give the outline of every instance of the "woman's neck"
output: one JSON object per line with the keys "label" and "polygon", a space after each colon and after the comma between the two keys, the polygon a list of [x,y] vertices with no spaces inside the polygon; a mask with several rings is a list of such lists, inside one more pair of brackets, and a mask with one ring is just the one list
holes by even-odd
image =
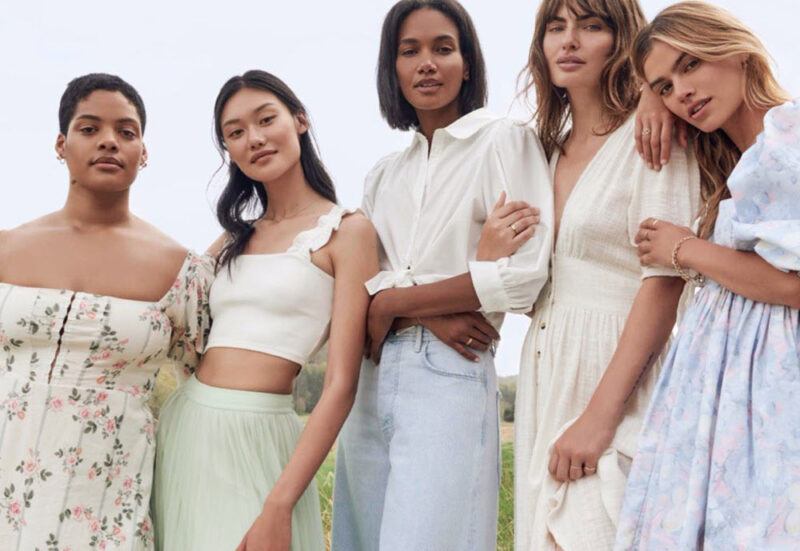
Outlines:
{"label": "woman's neck", "polygon": [[309,210],[310,206],[318,202],[326,201],[318,193],[313,190],[306,180],[300,162],[291,168],[279,178],[273,181],[264,183],[268,197],[268,206],[264,218],[268,220],[278,221],[298,215]]}
{"label": "woman's neck", "polygon": [[597,134],[604,131],[605,122],[601,101],[601,96],[599,88],[580,88],[567,90],[570,106],[572,124],[570,133],[569,141],[585,141],[597,136]]}
{"label": "woman's neck", "polygon": [[743,101],[738,110],[723,124],[722,129],[734,143],[741,152],[743,152],[755,143],[758,134],[762,132],[764,128],[764,118],[766,114],[766,109],[752,110],[745,106]]}
{"label": "woman's neck", "polygon": [[66,202],[61,211],[67,222],[73,227],[80,229],[100,229],[125,225],[131,221],[132,215],[129,209],[129,189],[116,192],[100,193],[88,190],[73,182],[69,190]]}
{"label": "woman's neck", "polygon": [[458,99],[448,105],[440,109],[427,111],[416,110],[417,117],[419,121],[419,130],[426,138],[429,145],[431,144],[434,132],[438,129],[447,127],[460,118]]}

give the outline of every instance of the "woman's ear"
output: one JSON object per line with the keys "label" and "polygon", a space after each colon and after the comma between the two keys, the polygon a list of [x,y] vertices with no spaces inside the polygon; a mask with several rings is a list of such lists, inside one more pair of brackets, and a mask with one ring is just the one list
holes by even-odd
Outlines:
{"label": "woman's ear", "polygon": [[299,135],[304,134],[308,131],[309,126],[307,117],[305,113],[300,112],[294,116],[295,120],[296,131]]}
{"label": "woman's ear", "polygon": [[66,136],[60,132],[55,143],[55,150],[57,154],[57,158],[60,160],[64,160],[65,144]]}

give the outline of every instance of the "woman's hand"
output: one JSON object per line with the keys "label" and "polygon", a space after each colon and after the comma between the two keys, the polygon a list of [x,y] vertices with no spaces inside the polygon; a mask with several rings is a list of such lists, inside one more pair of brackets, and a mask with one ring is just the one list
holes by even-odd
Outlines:
{"label": "woman's hand", "polygon": [[616,429],[616,423],[601,415],[593,414],[587,410],[564,432],[554,445],[548,468],[551,475],[559,482],[564,482],[595,474],[599,458],[612,442]]}
{"label": "woman's hand", "polygon": [[660,170],[661,166],[667,164],[670,158],[673,133],[677,133],[677,139],[680,146],[686,148],[688,143],[687,136],[687,127],[684,121],[675,117],[664,105],[661,99],[648,85],[644,84],[637,110],[635,124],[635,141],[637,151],[651,169]]}
{"label": "woman's hand", "polygon": [[455,350],[464,357],[472,361],[479,361],[479,357],[470,350],[485,351],[491,346],[493,340],[499,339],[499,334],[493,326],[479,312],[470,312],[449,315],[421,318],[420,321],[424,327],[428,329],[441,341]]}
{"label": "woman's hand", "polygon": [[530,206],[524,201],[511,201],[506,204],[506,192],[501,192],[500,196],[484,224],[477,250],[476,259],[480,261],[493,261],[513,254],[534,235],[535,227],[539,222],[539,209]]}
{"label": "woman's hand", "polygon": [[641,266],[653,266],[672,267],[672,255],[674,248],[681,239],[695,234],[687,227],[678,226],[665,221],[652,218],[648,218],[640,224],[640,229],[635,238]]}
{"label": "woman's hand", "polygon": [[367,358],[372,359],[377,365],[380,361],[381,353],[383,344],[390,330],[395,318],[394,314],[387,312],[385,305],[385,301],[386,293],[391,292],[393,289],[387,289],[376,294],[371,300],[368,312],[367,321],[367,344],[366,342]]}
{"label": "woman's hand", "polygon": [[289,551],[291,542],[291,531],[292,507],[274,505],[267,500],[263,511],[255,520],[235,551]]}

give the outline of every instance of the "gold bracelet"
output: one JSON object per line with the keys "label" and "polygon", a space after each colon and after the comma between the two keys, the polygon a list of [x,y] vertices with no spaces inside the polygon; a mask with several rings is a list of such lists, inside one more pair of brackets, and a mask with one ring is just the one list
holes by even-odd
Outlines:
{"label": "gold bracelet", "polygon": [[698,286],[703,286],[705,282],[705,278],[702,274],[698,273],[692,276],[679,264],[678,259],[679,250],[684,243],[693,239],[700,239],[694,235],[690,235],[684,237],[677,242],[674,247],[671,255],[672,265],[675,271],[688,283],[692,283]]}

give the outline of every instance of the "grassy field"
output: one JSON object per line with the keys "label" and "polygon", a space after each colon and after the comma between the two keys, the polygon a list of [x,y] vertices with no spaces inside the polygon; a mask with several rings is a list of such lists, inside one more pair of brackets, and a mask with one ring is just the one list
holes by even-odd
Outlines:
{"label": "grassy field", "polygon": [[[503,423],[502,464],[502,473],[500,493],[497,551],[511,551],[513,547],[513,445],[510,440],[513,425],[509,423]],[[321,501],[323,522],[326,534],[330,535],[330,530],[332,515],[332,497],[334,478],[335,455],[332,451],[317,473],[317,483]]]}

